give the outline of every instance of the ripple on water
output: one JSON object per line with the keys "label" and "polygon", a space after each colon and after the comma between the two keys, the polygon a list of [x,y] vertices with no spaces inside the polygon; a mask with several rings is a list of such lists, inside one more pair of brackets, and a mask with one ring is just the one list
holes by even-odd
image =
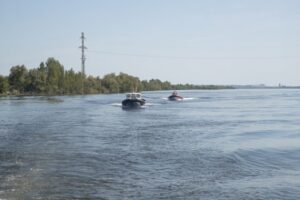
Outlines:
{"label": "ripple on water", "polygon": [[132,112],[122,110],[117,102],[121,102],[123,95],[97,95],[58,97],[64,102],[50,103],[39,97],[1,100],[0,131],[0,199],[296,199],[300,199],[300,162],[299,123],[300,110],[295,102],[300,100],[300,93],[296,91],[276,90],[219,90],[217,91],[181,91],[183,96],[195,98],[189,101],[175,102],[167,102],[162,98],[168,96],[170,92],[148,92],[149,100],[152,105],[141,110]]}

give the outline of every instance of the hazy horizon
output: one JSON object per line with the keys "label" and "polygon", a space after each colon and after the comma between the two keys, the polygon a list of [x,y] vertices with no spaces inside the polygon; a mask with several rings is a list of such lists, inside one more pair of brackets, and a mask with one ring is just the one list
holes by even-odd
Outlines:
{"label": "hazy horizon", "polygon": [[242,85],[248,84],[285,85],[300,85],[299,75],[300,71],[300,43],[298,37],[300,33],[300,15],[299,10],[300,2],[295,0],[238,1],[234,0],[224,1],[219,0],[205,1],[187,0],[189,1],[170,0],[158,1],[134,0],[122,1],[118,0],[108,1],[98,1],[94,0],[86,1],[61,1],[55,0],[35,1],[1,0],[0,4],[1,46],[0,74],[8,76],[11,66],[24,64],[27,68],[35,68],[49,57],[53,57],[57,59],[68,69],[80,70],[80,33],[85,32],[87,49],[86,71],[87,75],[102,76],[106,74],[123,72],[144,79],[156,78],[176,83]]}

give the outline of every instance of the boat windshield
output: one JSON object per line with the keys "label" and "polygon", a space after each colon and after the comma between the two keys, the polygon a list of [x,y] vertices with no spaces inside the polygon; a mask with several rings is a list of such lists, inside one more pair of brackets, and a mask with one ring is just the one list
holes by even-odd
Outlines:
{"label": "boat windshield", "polygon": [[141,94],[137,93],[129,93],[131,94],[127,94],[126,97],[128,99],[141,99]]}

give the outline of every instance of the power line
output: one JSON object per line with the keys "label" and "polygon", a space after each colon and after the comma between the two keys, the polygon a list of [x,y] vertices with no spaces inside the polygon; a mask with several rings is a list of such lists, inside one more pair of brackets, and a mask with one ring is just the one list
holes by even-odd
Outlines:
{"label": "power line", "polygon": [[267,59],[299,59],[300,57],[300,56],[262,56],[234,57],[227,56],[221,57],[196,57],[176,56],[156,55],[147,54],[131,53],[117,52],[105,51],[101,51],[89,50],[89,52],[94,53],[103,54],[107,54],[117,56],[121,56],[140,57],[148,58],[167,59],[173,59],[192,60],[246,60],[250,59],[254,60]]}

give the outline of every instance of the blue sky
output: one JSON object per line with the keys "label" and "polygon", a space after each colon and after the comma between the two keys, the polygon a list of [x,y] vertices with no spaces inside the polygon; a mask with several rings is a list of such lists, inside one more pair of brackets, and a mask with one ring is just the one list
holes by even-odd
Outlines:
{"label": "blue sky", "polygon": [[29,68],[37,67],[41,61],[45,61],[49,57],[55,57],[68,69],[80,70],[80,33],[85,31],[87,50],[86,73],[95,76],[101,76],[113,72],[117,73],[124,72],[145,79],[157,78],[175,83],[216,84],[259,84],[278,85],[278,83],[289,85],[300,85],[300,1],[295,0],[185,0],[50,0],[0,0],[0,25],[1,29],[0,40],[0,74],[8,75],[10,68],[15,65],[24,64]]}

